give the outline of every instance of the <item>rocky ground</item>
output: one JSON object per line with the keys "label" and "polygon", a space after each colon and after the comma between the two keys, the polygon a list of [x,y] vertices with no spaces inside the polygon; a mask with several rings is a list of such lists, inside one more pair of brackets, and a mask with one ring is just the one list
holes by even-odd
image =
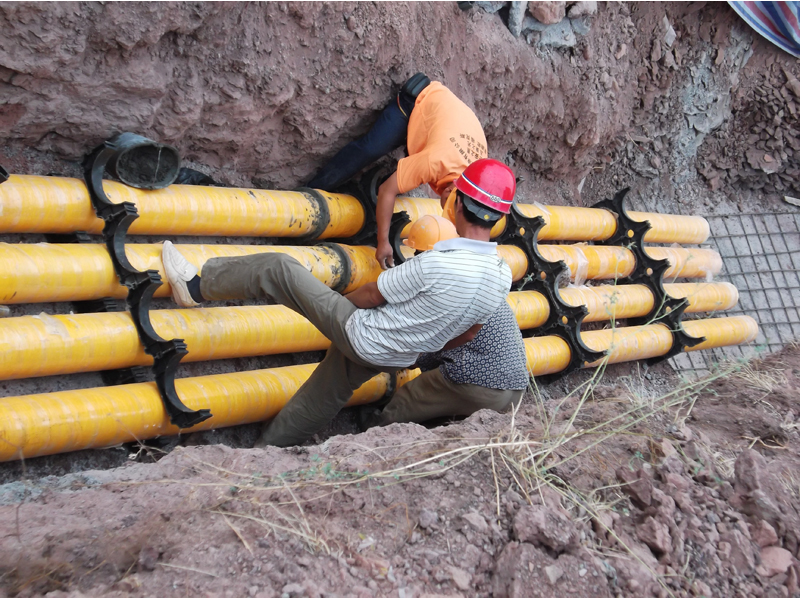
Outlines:
{"label": "rocky ground", "polygon": [[[251,450],[256,426],[0,465],[0,593],[11,595],[405,596],[798,595],[800,480],[797,475],[800,353],[792,349],[700,383],[685,384],[666,364],[650,369],[616,365],[598,378],[578,373],[529,395],[516,416],[480,412],[463,422],[438,428],[399,425],[358,435],[347,411],[307,446],[284,450]],[[476,2],[466,10],[447,3],[0,4],[0,164],[15,173],[79,175],[82,154],[117,131],[131,130],[177,146],[188,164],[229,185],[289,188],[299,185],[348,140],[366,130],[397,86],[418,69],[440,79],[475,109],[486,129],[491,155],[503,159],[523,177],[518,193],[524,202],[589,205],[629,185],[637,209],[688,214],[791,210],[783,196],[800,197],[797,155],[800,64],[751,32],[724,3],[599,3],[547,3]],[[2,396],[102,385],[95,374],[1,383]],[[219,362],[206,368],[221,372],[317,360],[310,354]],[[65,306],[33,305],[13,311],[70,310]],[[199,374],[204,365],[191,365],[181,375]]]}

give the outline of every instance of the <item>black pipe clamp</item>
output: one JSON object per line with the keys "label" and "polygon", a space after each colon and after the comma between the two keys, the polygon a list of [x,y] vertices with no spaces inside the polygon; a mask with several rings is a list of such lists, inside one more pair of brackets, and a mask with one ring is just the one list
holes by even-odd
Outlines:
{"label": "black pipe clamp", "polygon": [[120,283],[128,288],[127,304],[145,351],[154,358],[153,370],[158,389],[172,424],[182,429],[191,427],[211,417],[209,409],[193,410],[184,405],[177,394],[174,381],[176,370],[182,358],[188,353],[184,341],[179,339],[165,340],[156,333],[150,321],[150,304],[153,294],[163,282],[157,270],[138,271],[128,261],[125,251],[125,239],[130,225],[139,215],[136,207],[132,202],[112,203],[104,193],[103,178],[107,165],[113,174],[129,185],[144,189],[158,189],[171,185],[179,172],[180,160],[177,150],[131,133],[122,133],[105,142],[89,154],[84,161],[84,178],[97,216],[105,221],[103,236]]}

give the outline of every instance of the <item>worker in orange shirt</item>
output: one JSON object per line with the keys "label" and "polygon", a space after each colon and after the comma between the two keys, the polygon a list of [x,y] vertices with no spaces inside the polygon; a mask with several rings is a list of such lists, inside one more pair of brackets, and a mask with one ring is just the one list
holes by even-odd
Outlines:
{"label": "worker in orange shirt", "polygon": [[487,143],[481,124],[472,110],[439,81],[430,81],[423,73],[418,73],[406,82],[398,95],[383,112],[371,130],[363,137],[347,145],[308,183],[308,187],[332,191],[366,166],[406,142],[408,156],[399,160],[396,171],[379,187],[376,212],[378,234],[377,238],[376,259],[384,270],[394,266],[392,250],[388,235],[396,197],[426,183],[440,196],[443,207],[453,188],[453,183],[472,161],[487,157]]}

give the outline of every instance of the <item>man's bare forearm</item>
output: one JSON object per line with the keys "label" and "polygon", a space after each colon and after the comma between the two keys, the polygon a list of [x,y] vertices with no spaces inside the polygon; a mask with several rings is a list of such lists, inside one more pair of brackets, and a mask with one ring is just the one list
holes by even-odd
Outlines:
{"label": "man's bare forearm", "polygon": [[397,173],[395,172],[380,186],[378,194],[376,210],[376,218],[378,233],[378,241],[388,240],[388,236],[396,198],[399,191],[397,183]]}
{"label": "man's bare forearm", "polygon": [[344,296],[358,308],[362,309],[366,309],[378,307],[386,302],[379,289],[376,282],[371,282]]}
{"label": "man's bare forearm", "polygon": [[482,326],[482,324],[476,324],[465,332],[448,342],[441,350],[449,350],[463,345],[473,340]]}

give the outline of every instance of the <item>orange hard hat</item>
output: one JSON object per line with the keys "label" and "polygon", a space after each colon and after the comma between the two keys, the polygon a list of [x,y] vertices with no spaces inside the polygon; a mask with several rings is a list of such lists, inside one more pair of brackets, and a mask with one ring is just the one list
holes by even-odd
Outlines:
{"label": "orange hard hat", "polygon": [[407,239],[405,241],[405,245],[419,251],[424,251],[431,250],[437,242],[450,239],[457,238],[458,234],[454,225],[449,221],[443,217],[432,215],[425,215],[416,221],[412,226]]}

